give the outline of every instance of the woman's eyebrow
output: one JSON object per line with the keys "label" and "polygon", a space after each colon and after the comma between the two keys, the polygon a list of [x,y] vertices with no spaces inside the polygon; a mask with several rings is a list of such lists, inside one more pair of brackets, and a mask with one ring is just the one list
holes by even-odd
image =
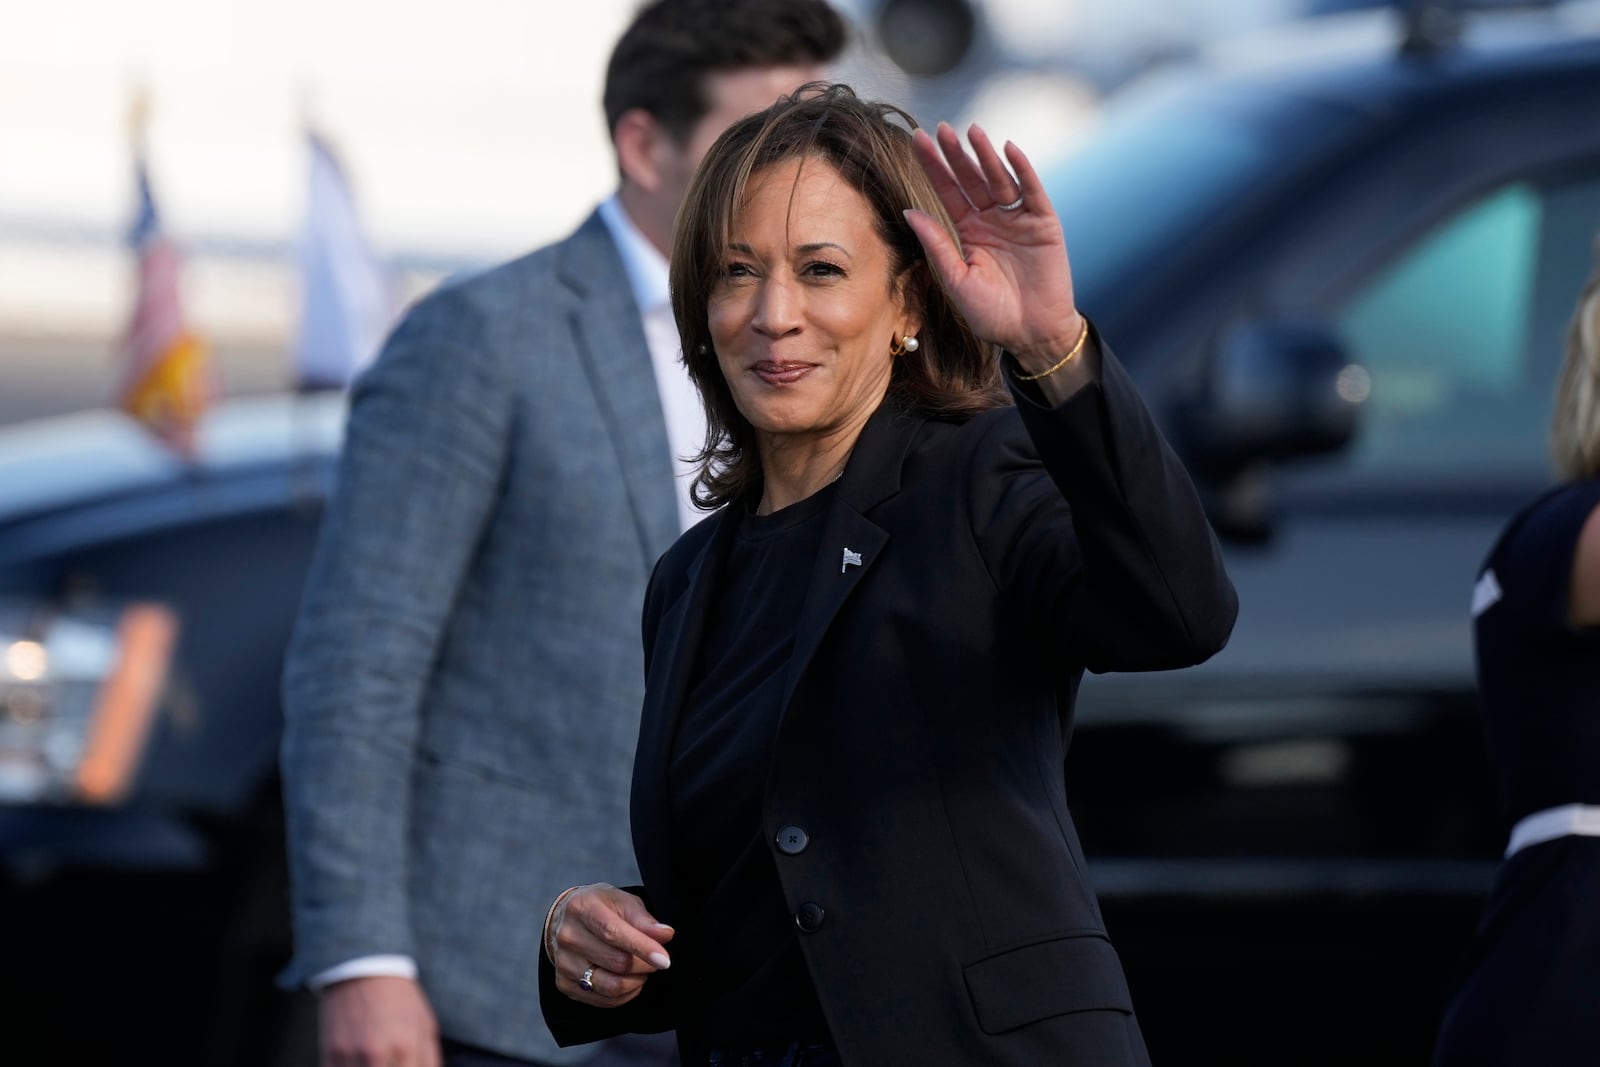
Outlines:
{"label": "woman's eyebrow", "polygon": [[[796,247],[795,252],[802,255],[815,253],[824,249],[833,249],[852,259],[851,253],[843,246],[834,242],[825,241],[804,244]],[[727,246],[729,251],[745,255],[755,256],[756,254],[752,247],[742,242],[732,242]]]}
{"label": "woman's eyebrow", "polygon": [[810,254],[825,249],[834,249],[848,257],[850,253],[845,247],[834,242],[825,242],[808,243],[798,246],[796,251],[801,254]]}

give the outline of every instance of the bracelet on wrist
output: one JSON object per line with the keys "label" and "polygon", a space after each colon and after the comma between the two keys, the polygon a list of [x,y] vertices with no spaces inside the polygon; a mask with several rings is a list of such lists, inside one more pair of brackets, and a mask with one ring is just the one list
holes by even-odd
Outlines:
{"label": "bracelet on wrist", "polygon": [[545,952],[553,966],[555,963],[555,947],[551,940],[553,919],[557,911],[566,900],[582,886],[573,886],[560,893],[548,910],[542,933],[542,941]]}
{"label": "bracelet on wrist", "polygon": [[1052,375],[1063,368],[1081,352],[1087,340],[1089,331],[1089,323],[1086,317],[1080,316],[1083,324],[1079,336],[1069,352],[1057,363],[1046,370],[1036,374],[1028,375],[1016,374],[1017,381],[1029,382],[1039,380]]}

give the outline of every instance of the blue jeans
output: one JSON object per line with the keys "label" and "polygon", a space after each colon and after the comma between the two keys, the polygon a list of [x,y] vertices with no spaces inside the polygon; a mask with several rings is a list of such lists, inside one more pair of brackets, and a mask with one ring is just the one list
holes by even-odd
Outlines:
{"label": "blue jeans", "polygon": [[714,1049],[708,1055],[706,1067],[840,1067],[841,1061],[835,1048],[827,1042],[792,1042],[785,1045],[722,1048]]}

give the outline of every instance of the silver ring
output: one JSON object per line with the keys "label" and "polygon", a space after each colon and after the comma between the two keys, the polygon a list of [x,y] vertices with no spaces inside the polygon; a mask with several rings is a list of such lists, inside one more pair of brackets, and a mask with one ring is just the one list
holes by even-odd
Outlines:
{"label": "silver ring", "polygon": [[1016,200],[1008,204],[1003,204],[995,205],[1000,210],[1009,212],[1019,210],[1023,205],[1024,199],[1020,194]]}
{"label": "silver ring", "polygon": [[594,967],[589,967],[585,971],[577,984],[582,991],[587,992],[592,992],[594,988],[591,980],[594,973]]}

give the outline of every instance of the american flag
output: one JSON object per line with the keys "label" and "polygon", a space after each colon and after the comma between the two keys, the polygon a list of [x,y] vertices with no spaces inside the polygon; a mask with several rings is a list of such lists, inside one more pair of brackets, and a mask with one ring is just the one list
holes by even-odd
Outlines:
{"label": "american flag", "polygon": [[132,317],[120,346],[119,361],[125,375],[119,392],[119,405],[146,425],[155,435],[181,455],[193,457],[196,428],[212,395],[208,353],[202,339],[185,325],[179,293],[180,251],[163,231],[153,197],[145,161],[141,155],[136,164],[138,202],[136,218],[127,238],[138,259],[137,295]]}

